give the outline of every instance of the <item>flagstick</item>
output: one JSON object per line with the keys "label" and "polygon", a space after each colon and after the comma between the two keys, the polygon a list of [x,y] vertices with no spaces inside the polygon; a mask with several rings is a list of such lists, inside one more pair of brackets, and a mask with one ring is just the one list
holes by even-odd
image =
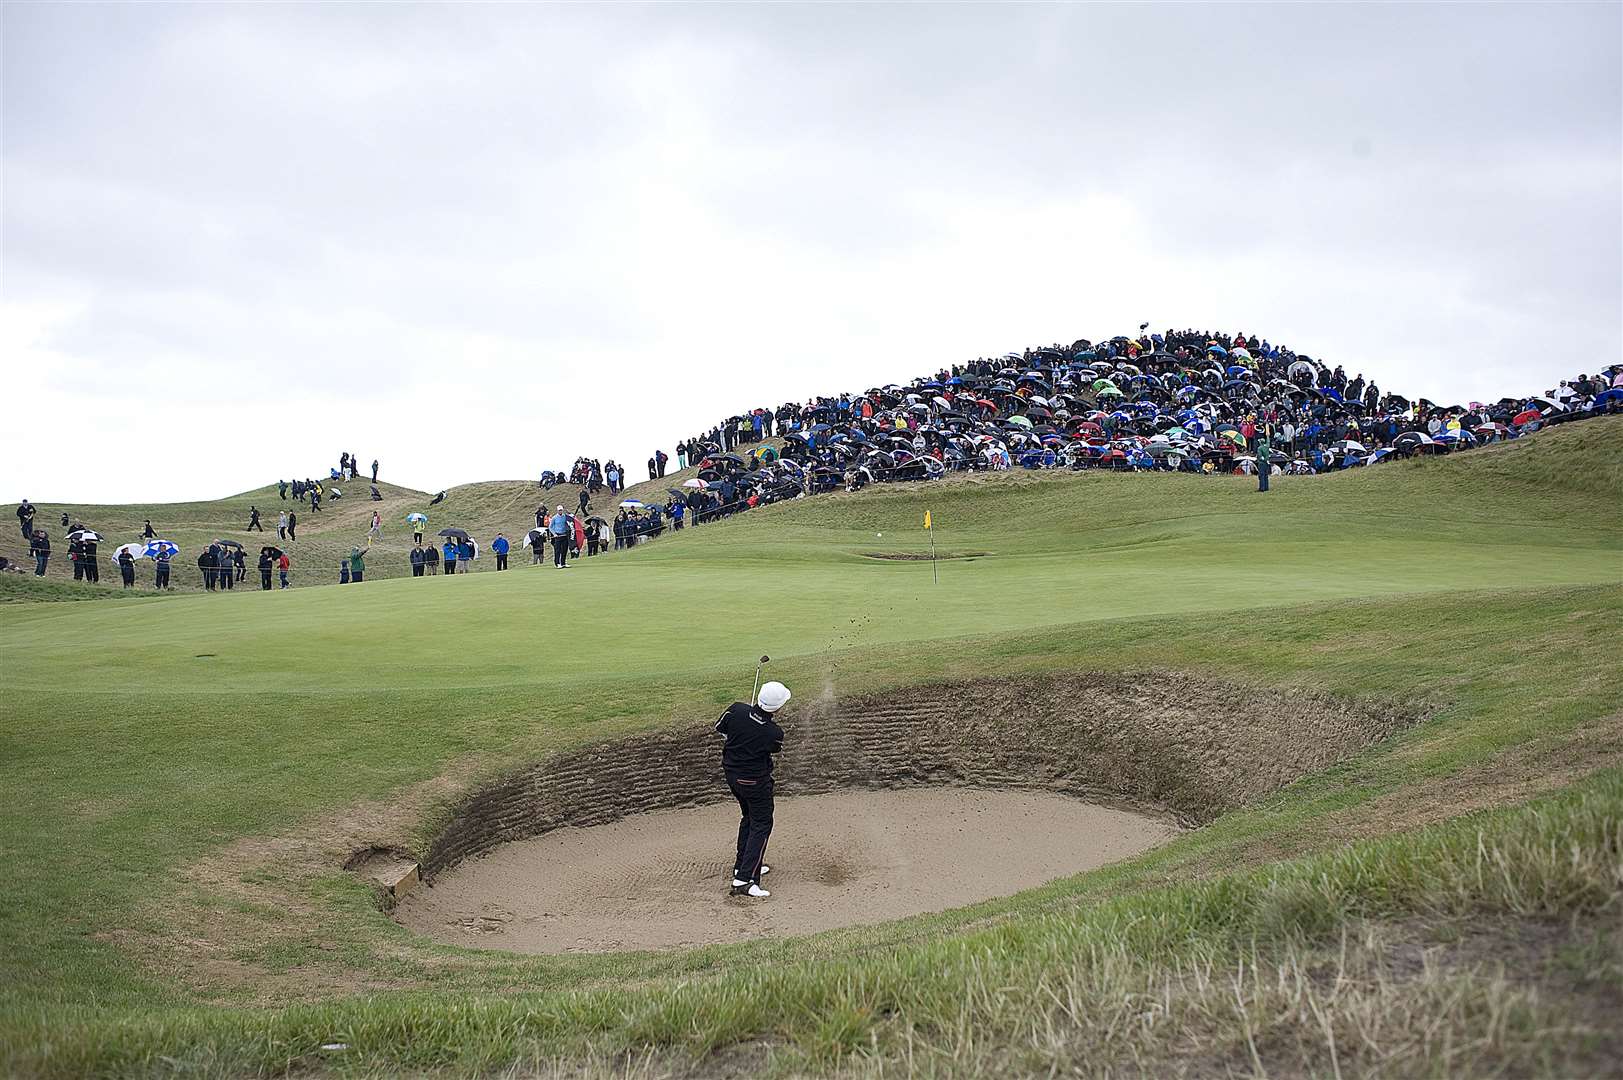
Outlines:
{"label": "flagstick", "polygon": [[932,527],[928,530],[930,537],[932,560],[932,575],[934,584],[938,585],[939,581],[937,568],[936,549],[934,539],[933,518],[932,521]]}

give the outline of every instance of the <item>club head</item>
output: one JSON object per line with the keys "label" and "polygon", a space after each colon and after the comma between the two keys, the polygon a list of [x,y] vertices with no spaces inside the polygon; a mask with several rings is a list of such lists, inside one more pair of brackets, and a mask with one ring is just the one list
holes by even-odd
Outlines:
{"label": "club head", "polygon": [[770,657],[766,655],[762,655],[760,659],[760,663],[764,664],[770,661]]}

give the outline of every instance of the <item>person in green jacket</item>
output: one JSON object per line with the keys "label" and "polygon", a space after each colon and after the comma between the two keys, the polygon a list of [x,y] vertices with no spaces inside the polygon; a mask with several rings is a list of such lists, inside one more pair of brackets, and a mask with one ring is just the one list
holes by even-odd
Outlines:
{"label": "person in green jacket", "polygon": [[353,547],[349,557],[351,572],[351,581],[356,583],[363,581],[364,567],[364,555],[359,547]]}

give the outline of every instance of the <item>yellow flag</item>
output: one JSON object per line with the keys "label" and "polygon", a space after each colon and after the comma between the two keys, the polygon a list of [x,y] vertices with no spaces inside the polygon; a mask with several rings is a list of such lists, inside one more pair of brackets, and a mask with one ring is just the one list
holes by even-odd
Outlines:
{"label": "yellow flag", "polygon": [[931,514],[929,510],[926,510],[924,517],[923,527],[929,530],[932,526],[931,519]]}

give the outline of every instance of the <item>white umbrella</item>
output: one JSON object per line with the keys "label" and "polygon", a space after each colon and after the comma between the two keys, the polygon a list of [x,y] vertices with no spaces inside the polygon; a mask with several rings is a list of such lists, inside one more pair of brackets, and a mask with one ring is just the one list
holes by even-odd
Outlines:
{"label": "white umbrella", "polygon": [[645,504],[640,500],[632,498],[624,500],[619,503],[619,508],[632,509],[638,509],[643,508]]}
{"label": "white umbrella", "polygon": [[547,535],[546,532],[540,529],[531,529],[525,536],[521,542],[521,547],[529,547],[544,541]]}
{"label": "white umbrella", "polygon": [[427,516],[419,512],[414,512],[407,515],[405,520],[409,523],[420,524],[426,524],[428,520]]}
{"label": "white umbrella", "polygon": [[100,542],[102,538],[92,530],[86,529],[72,531],[68,534],[67,538],[71,541],[77,540],[82,542],[87,541]]}
{"label": "white umbrella", "polygon": [[681,487],[700,490],[708,488],[709,484],[707,481],[696,478],[690,478],[682,483]]}
{"label": "white umbrella", "polygon": [[125,551],[130,551],[132,558],[137,559],[145,557],[146,549],[146,544],[142,542],[123,544],[113,552],[113,557],[116,562]]}

